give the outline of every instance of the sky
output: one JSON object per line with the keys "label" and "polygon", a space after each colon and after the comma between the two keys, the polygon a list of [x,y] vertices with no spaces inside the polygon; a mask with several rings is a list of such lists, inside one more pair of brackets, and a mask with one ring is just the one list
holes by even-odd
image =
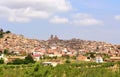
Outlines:
{"label": "sky", "polygon": [[20,35],[22,34],[23,35],[26,37],[31,38],[42,40],[47,40],[50,36],[51,35],[56,35],[61,39],[68,39],[77,38],[85,40],[87,40],[102,41],[114,44],[120,44],[120,0],[0,0],[0,28],[3,28],[6,32],[6,30],[10,30],[13,33]]}

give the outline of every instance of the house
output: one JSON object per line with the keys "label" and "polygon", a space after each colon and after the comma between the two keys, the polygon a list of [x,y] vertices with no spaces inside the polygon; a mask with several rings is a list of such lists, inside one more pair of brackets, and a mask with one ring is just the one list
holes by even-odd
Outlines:
{"label": "house", "polygon": [[67,48],[65,48],[61,51],[64,52],[68,52]]}
{"label": "house", "polygon": [[58,52],[54,52],[54,55],[58,57],[63,57],[61,56],[63,55]]}
{"label": "house", "polygon": [[48,65],[55,67],[59,64],[56,62],[42,62],[42,65],[45,66],[50,66]]}
{"label": "house", "polygon": [[110,57],[110,61],[120,61],[120,57]]}
{"label": "house", "polygon": [[96,56],[95,61],[97,63],[103,63],[103,58],[100,56]]}
{"label": "house", "polygon": [[4,54],[0,54],[0,59],[4,58]]}
{"label": "house", "polygon": [[56,57],[56,55],[54,54],[48,54],[48,56],[52,58],[52,57]]}
{"label": "house", "polygon": [[18,52],[13,52],[13,54],[18,55],[20,55],[20,52],[16,51]]}
{"label": "house", "polygon": [[36,52],[32,52],[32,55],[35,61],[39,61],[41,56],[45,55],[41,52],[35,51]]}

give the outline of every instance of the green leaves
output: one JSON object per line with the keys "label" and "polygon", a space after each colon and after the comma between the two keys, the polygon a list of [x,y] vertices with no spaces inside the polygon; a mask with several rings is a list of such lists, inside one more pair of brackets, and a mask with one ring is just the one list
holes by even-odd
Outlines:
{"label": "green leaves", "polygon": [[34,59],[33,58],[29,53],[25,58],[25,60],[26,64],[31,63],[35,63]]}
{"label": "green leaves", "polygon": [[[116,62],[102,63],[85,62],[83,63],[69,63],[61,64],[55,67],[48,66],[44,66],[38,62],[38,63],[33,64],[19,65],[5,65],[1,66],[3,65],[0,66],[0,70],[3,70],[0,73],[0,77],[7,77],[9,76],[16,77],[20,76],[18,77],[120,77],[120,70],[119,68],[120,62]],[[116,68],[112,68],[116,65],[119,65]]]}
{"label": "green leaves", "polygon": [[4,64],[4,60],[2,59],[0,59],[0,64]]}

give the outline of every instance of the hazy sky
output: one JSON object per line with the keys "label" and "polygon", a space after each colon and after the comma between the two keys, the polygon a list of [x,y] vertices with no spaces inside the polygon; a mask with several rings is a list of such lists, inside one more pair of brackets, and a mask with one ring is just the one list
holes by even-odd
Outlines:
{"label": "hazy sky", "polygon": [[26,37],[32,38],[43,39],[48,39],[51,34],[56,35],[62,39],[80,38],[81,39],[88,40],[103,41],[116,44],[120,44],[120,0],[0,0],[0,27],[4,29],[5,30],[9,30],[16,34],[22,34]]}

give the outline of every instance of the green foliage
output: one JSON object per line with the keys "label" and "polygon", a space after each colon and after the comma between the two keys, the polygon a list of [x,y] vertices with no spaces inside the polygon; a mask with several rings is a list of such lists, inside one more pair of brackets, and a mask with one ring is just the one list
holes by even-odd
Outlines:
{"label": "green foliage", "polygon": [[109,63],[102,64],[101,68],[102,67],[110,67],[114,66],[114,63],[112,62],[107,62]]}
{"label": "green foliage", "polygon": [[68,59],[64,62],[66,63],[70,63],[72,62]]}
{"label": "green foliage", "polygon": [[109,59],[111,57],[107,54],[103,53],[104,54],[100,54],[102,55],[104,60]]}
{"label": "green foliage", "polygon": [[70,59],[70,56],[68,55],[62,56],[66,59]]}
{"label": "green foliage", "polygon": [[72,56],[71,58],[75,60],[76,60],[76,56]]}
{"label": "green foliage", "polygon": [[0,38],[3,38],[4,33],[2,28],[1,30],[0,28]]}
{"label": "green foliage", "polygon": [[3,38],[4,36],[4,34],[8,34],[12,32],[8,31],[4,32],[3,29],[0,29],[0,38]]}
{"label": "green foliage", "polygon": [[37,64],[34,69],[35,72],[39,70],[39,64]]}
{"label": "green foliage", "polygon": [[24,64],[26,62],[24,60],[20,59],[16,59],[11,63],[14,64]]}
{"label": "green foliage", "polygon": [[120,68],[117,67],[120,67],[120,66],[117,66],[116,68],[113,66],[118,65],[120,64],[120,62],[116,62],[102,63],[86,62],[82,62],[80,63],[69,63],[61,64],[55,67],[47,66],[43,66],[39,63],[32,64],[22,65],[0,65],[0,77],[10,77],[8,76],[15,77],[120,77]]}
{"label": "green foliage", "polygon": [[91,58],[95,58],[96,53],[94,52],[88,52],[90,53],[86,53],[86,57],[88,54]]}
{"label": "green foliage", "polygon": [[29,53],[25,58],[25,62],[26,64],[31,63],[35,63],[34,59],[33,58]]}
{"label": "green foliage", "polygon": [[4,52],[4,54],[9,54],[9,50],[7,49],[5,49]]}
{"label": "green foliage", "polygon": [[35,62],[32,56],[30,55],[29,55],[24,58],[26,59],[16,59],[11,62],[7,63],[8,64],[16,64],[14,65],[24,64],[35,63]]}
{"label": "green foliage", "polygon": [[3,33],[0,33],[0,38],[3,38]]}
{"label": "green foliage", "polygon": [[11,33],[11,31],[6,31],[7,34]]}
{"label": "green foliage", "polygon": [[4,60],[2,59],[0,59],[0,64],[4,64]]}

